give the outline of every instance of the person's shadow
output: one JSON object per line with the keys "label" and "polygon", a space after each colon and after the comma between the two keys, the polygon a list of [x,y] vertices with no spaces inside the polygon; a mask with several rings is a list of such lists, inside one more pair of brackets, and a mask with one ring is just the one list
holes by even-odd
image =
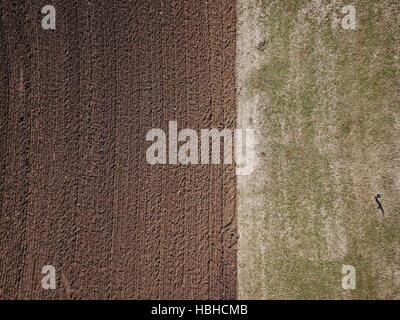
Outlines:
{"label": "person's shadow", "polygon": [[382,212],[382,215],[384,215],[384,210],[382,205],[380,201],[378,200],[382,197],[381,194],[378,194],[374,196],[375,200],[378,205],[378,209]]}

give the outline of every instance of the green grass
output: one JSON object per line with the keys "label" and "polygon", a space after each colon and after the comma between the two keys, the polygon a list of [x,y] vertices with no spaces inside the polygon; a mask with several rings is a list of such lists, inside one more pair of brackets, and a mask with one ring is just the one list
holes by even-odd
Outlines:
{"label": "green grass", "polygon": [[[344,16],[340,11],[347,1],[317,9],[312,6],[313,1],[260,1],[262,7],[261,21],[264,25],[267,45],[263,55],[264,63],[249,76],[245,85],[248,97],[262,93],[268,97],[263,117],[269,121],[261,128],[270,143],[259,146],[267,155],[258,174],[268,173],[269,180],[260,185],[262,202],[267,203],[261,212],[254,212],[254,216],[261,215],[263,219],[255,218],[254,223],[263,222],[259,227],[268,254],[259,256],[259,234],[251,249],[260,268],[245,269],[239,285],[243,298],[292,298],[306,299],[319,298],[330,299],[353,298],[399,298],[400,268],[400,196],[395,174],[399,171],[399,133],[395,130],[396,120],[400,113],[398,69],[398,43],[399,25],[396,21],[396,3],[392,1],[352,1],[357,11],[357,30],[343,30],[340,26],[332,27],[332,15]],[[353,264],[357,272],[357,289],[350,292],[341,288],[341,268],[343,264]],[[382,218],[376,208],[372,194],[382,192],[387,215]]]}

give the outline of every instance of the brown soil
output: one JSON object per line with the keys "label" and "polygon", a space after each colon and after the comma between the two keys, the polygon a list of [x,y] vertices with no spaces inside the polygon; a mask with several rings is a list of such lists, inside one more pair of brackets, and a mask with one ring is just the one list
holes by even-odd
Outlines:
{"label": "brown soil", "polygon": [[[149,128],[168,128],[168,120],[177,120],[179,128],[233,128],[235,124],[235,92],[234,67],[235,45],[235,6],[232,0],[205,1],[161,0],[112,1],[58,0],[52,2],[57,11],[57,30],[42,30],[41,25],[41,4],[37,1],[6,1],[0,3],[1,16],[0,33],[0,140],[0,299],[193,299],[233,299],[236,295],[236,258],[235,181],[234,167],[212,165],[184,166],[149,166],[144,155],[149,144],[144,139]],[[41,286],[43,265],[53,265],[57,271],[57,290],[43,290]]]}

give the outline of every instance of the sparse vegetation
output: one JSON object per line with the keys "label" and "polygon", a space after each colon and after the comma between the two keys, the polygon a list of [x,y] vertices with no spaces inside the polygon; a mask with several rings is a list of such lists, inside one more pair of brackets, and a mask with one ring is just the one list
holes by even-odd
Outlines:
{"label": "sparse vegetation", "polygon": [[[258,50],[258,66],[238,80],[244,89],[243,98],[252,101],[259,96],[257,111],[260,117],[258,151],[267,154],[262,159],[253,179],[243,180],[242,187],[247,197],[257,199],[257,205],[246,208],[246,212],[239,211],[239,231],[252,239],[243,241],[239,248],[239,263],[253,260],[239,269],[239,298],[290,299],[367,299],[400,298],[400,154],[399,43],[400,25],[398,21],[400,10],[398,1],[385,0],[379,1],[359,0],[350,2],[357,9],[357,30],[343,30],[340,25],[341,9],[348,1],[265,1],[254,1],[253,13],[258,17],[266,43],[262,51]],[[341,264],[353,265],[357,272],[357,289],[349,291],[341,289]],[[374,193],[381,193],[386,215],[382,216],[378,210],[373,197]],[[239,70],[246,59],[239,57]],[[245,27],[239,27],[239,32],[248,32]]]}

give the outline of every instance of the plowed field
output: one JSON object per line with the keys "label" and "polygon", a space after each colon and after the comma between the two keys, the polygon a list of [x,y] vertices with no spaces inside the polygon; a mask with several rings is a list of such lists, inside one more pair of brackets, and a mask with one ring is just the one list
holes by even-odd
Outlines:
{"label": "plowed field", "polygon": [[[56,12],[56,30],[42,30],[41,1],[5,1],[0,2],[0,107],[1,117],[0,188],[0,298],[6,299],[233,299],[236,295],[236,257],[235,182],[234,167],[222,165],[149,165],[146,160],[146,133],[152,128],[168,129],[168,121],[178,121],[178,128],[235,128],[235,3],[230,0],[203,1],[193,0],[186,1],[178,0],[93,1],[85,0],[53,1]],[[41,285],[42,269],[46,264],[56,267],[57,290],[44,290]]]}

